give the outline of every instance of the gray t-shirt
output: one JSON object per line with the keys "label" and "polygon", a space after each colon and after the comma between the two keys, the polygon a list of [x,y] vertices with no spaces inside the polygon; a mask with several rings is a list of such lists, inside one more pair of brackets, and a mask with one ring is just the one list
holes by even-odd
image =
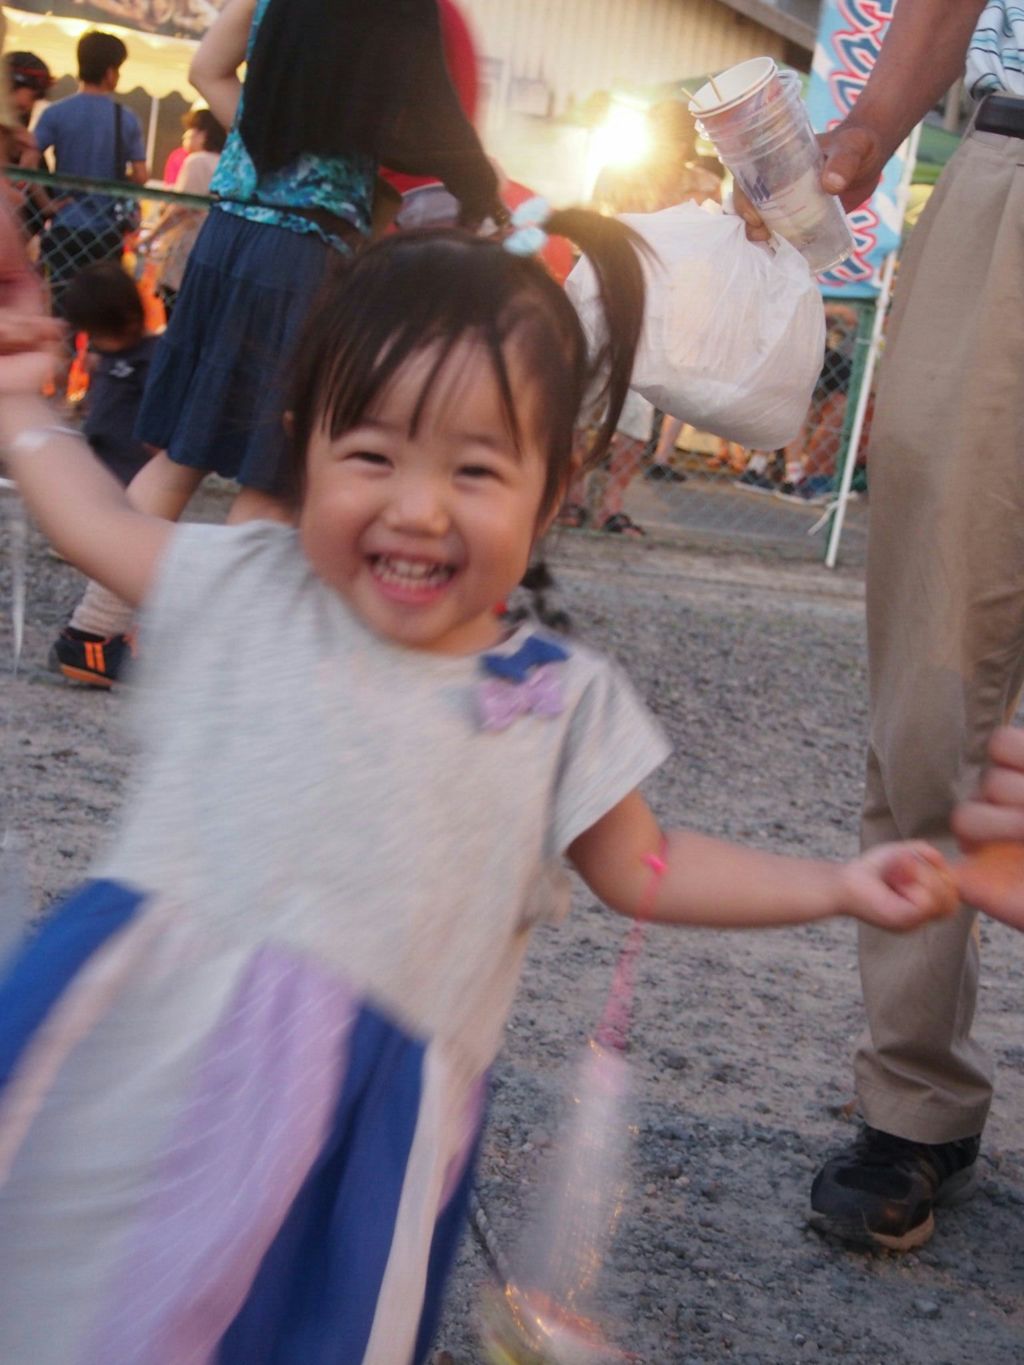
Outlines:
{"label": "gray t-shirt", "polygon": [[[294,531],[268,522],[237,527],[185,526],[176,531],[143,619],[136,705],[141,768],[119,837],[96,873],[137,886],[179,906],[215,939],[245,949],[267,940],[282,941],[338,971],[423,1037],[451,1042],[475,1071],[488,1065],[497,1049],[531,924],[551,913],[554,876],[565,849],[666,758],[667,743],[618,668],[574,641],[560,641],[569,657],[551,665],[565,702],[558,716],[524,712],[502,730],[483,729],[478,711],[483,661],[404,649],[372,634],[313,572]],[[513,655],[536,630],[527,625],[495,652]]]}

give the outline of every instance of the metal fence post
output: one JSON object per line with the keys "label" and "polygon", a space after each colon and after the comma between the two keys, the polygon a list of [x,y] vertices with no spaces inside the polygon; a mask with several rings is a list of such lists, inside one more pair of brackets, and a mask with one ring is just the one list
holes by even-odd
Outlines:
{"label": "metal fence post", "polygon": [[[850,382],[848,390],[839,448],[835,464],[834,485],[837,490],[843,486],[844,476],[848,461],[856,461],[857,453],[851,439],[870,352],[875,313],[875,301],[870,299],[850,301],[857,313],[857,331],[854,344]],[[834,506],[829,515],[823,548],[823,559],[828,557],[832,529],[838,509]]]}

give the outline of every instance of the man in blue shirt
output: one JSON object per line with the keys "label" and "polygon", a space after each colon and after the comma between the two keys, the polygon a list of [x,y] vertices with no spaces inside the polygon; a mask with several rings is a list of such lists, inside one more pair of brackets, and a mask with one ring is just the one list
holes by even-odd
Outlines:
{"label": "man in blue shirt", "polygon": [[[143,185],[148,175],[141,127],[135,116],[112,99],[128,49],[116,35],[91,30],[78,42],[79,92],[48,107],[34,130],[40,155],[53,148],[57,173],[112,179],[127,179]],[[42,240],[42,256],[49,280],[54,313],[62,315],[62,296],[70,280],[86,265],[122,257],[123,231],[116,218],[116,199],[110,195],[76,193],[66,196]]]}

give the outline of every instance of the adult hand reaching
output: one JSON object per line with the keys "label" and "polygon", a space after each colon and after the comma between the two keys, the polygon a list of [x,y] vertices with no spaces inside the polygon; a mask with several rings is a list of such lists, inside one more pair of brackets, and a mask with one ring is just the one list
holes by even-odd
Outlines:
{"label": "adult hand reaching", "polygon": [[966,858],[952,869],[960,894],[967,902],[1015,927],[1024,929],[1024,730],[1005,728],[995,732],[989,746],[990,765],[983,776],[977,793],[974,798],[957,806],[952,817],[952,827]]}

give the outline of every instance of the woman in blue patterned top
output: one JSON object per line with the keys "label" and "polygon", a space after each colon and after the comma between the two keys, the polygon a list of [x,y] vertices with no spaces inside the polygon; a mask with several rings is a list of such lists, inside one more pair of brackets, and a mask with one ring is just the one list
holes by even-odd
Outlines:
{"label": "woman in blue patterned top", "polygon": [[[291,519],[282,481],[287,447],[280,376],[305,315],[333,259],[353,252],[370,235],[377,164],[440,178],[460,201],[467,224],[502,215],[495,172],[461,109],[445,68],[436,0],[229,0],[192,60],[190,77],[229,134],[211,189],[217,198],[193,248],[171,322],[155,357],[138,421],[138,436],[161,451],[132,484],[130,496],[139,509],[175,521],[206,473],[215,472],[242,484],[229,520]],[[89,643],[104,646],[94,681],[105,686],[114,681],[132,619],[129,609],[92,584],[54,647],[59,666],[81,679]],[[243,58],[248,65],[244,89],[237,72]]]}

